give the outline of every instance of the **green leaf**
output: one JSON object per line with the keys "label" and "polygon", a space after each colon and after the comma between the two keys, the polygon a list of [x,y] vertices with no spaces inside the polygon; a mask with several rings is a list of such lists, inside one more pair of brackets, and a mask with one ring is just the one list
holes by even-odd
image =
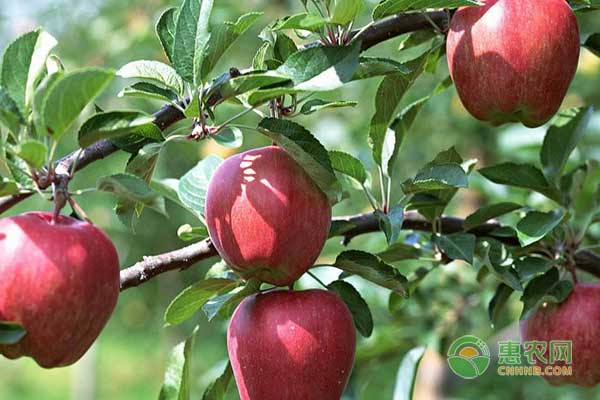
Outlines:
{"label": "green leaf", "polygon": [[362,12],[365,7],[365,4],[363,0],[337,0],[330,21],[332,23],[341,25],[345,25],[351,22]]}
{"label": "green leaf", "polygon": [[407,75],[411,73],[411,70],[403,64],[400,63],[391,59],[378,57],[367,57],[361,56],[359,59],[359,64],[352,78],[352,81],[367,79],[374,77],[383,76],[398,73]]}
{"label": "green leaf", "polygon": [[414,387],[419,365],[425,353],[426,349],[425,347],[417,347],[409,351],[402,360],[397,373],[396,384],[394,389],[393,400],[409,400],[413,399]]}
{"label": "green leaf", "polygon": [[25,329],[19,324],[11,322],[0,321],[0,345],[12,345],[18,343],[27,333]]}
{"label": "green leaf", "polygon": [[382,252],[378,253],[377,256],[381,258],[384,262],[391,263],[411,259],[417,259],[423,255],[423,249],[410,245],[402,243],[395,243]]}
{"label": "green leaf", "polygon": [[180,179],[178,189],[178,195],[181,201],[190,211],[199,216],[204,215],[204,206],[206,197],[206,193],[210,179],[214,172],[223,160],[217,156],[212,154],[199,162]]}
{"label": "green leaf", "polygon": [[492,327],[495,327],[498,321],[500,313],[506,304],[509,298],[514,291],[513,289],[504,283],[500,283],[497,288],[492,298],[489,303],[488,308],[488,314]]}
{"label": "green leaf", "polygon": [[138,79],[162,85],[181,96],[184,92],[184,84],[182,79],[172,67],[159,61],[139,60],[128,63],[119,69],[116,74],[121,77],[127,79]]}
{"label": "green leaf", "polygon": [[205,81],[210,73],[214,68],[219,60],[240,36],[244,34],[263,14],[262,12],[251,12],[241,16],[234,22],[227,21],[215,27],[210,37],[202,54],[202,58],[199,76],[197,75],[197,81]]}
{"label": "green leaf", "polygon": [[583,45],[585,47],[598,57],[600,57],[600,33],[594,33],[588,37]]}
{"label": "green leaf", "polygon": [[224,400],[227,392],[228,387],[233,377],[233,373],[232,368],[229,361],[223,373],[214,381],[208,386],[203,395],[202,400]]}
{"label": "green leaf", "polygon": [[267,136],[287,151],[304,169],[322,191],[331,199],[337,199],[339,192],[339,184],[333,170],[329,156],[326,150],[323,146],[310,132],[300,125],[290,121],[273,118],[265,118],[259,123],[258,130]]}
{"label": "green leaf", "polygon": [[348,273],[357,275],[378,285],[392,290],[402,296],[407,296],[406,285],[407,279],[393,267],[374,255],[363,251],[355,250],[348,250],[339,254],[336,259],[334,266]]}
{"label": "green leaf", "polygon": [[270,29],[274,31],[289,29],[310,31],[316,33],[320,32],[321,28],[325,26],[328,22],[327,20],[317,15],[304,13],[300,13],[277,20]]}
{"label": "green leaf", "polygon": [[219,313],[225,317],[230,315],[235,307],[246,297],[258,292],[260,288],[261,282],[255,279],[250,279],[244,287],[226,294],[220,295],[213,298],[206,302],[202,308],[206,315],[209,322]]}
{"label": "green leaf", "polygon": [[424,191],[445,189],[452,188],[464,188],[468,187],[468,182],[467,175],[460,164],[439,164],[429,166],[419,172],[413,179],[405,181],[402,185],[403,190],[405,194],[415,193]]}
{"label": "green leaf", "polygon": [[186,288],[174,298],[167,308],[164,317],[165,322],[170,325],[177,325],[187,320],[207,302],[212,297],[218,294],[222,294],[234,289],[238,285],[237,281],[229,279],[220,279],[215,278],[202,280]]}
{"label": "green leaf", "polygon": [[523,282],[527,281],[532,278],[547,272],[555,264],[550,260],[544,258],[532,256],[529,256],[520,258],[514,260],[514,266],[520,277]]}
{"label": "green leaf", "polygon": [[168,178],[167,179],[153,180],[150,182],[150,186],[155,192],[164,197],[179,205],[184,208],[187,208],[181,201],[177,192],[180,181],[178,179]]}
{"label": "green leaf", "polygon": [[[226,79],[221,82],[215,82],[211,87],[211,89],[207,94],[206,98],[210,98],[214,95],[218,95],[221,100],[219,101],[224,101],[228,99],[239,95],[262,87],[285,82],[290,80],[289,78],[274,71],[270,71],[266,72],[256,72],[250,73],[231,79]],[[259,101],[253,100],[251,95],[247,102],[255,107],[263,102],[259,98]]]}
{"label": "green leaf", "polygon": [[175,39],[175,35],[176,23],[178,15],[178,8],[173,7],[164,11],[161,15],[156,25],[155,29],[165,54],[171,63],[173,62],[173,47]]}
{"label": "green leaf", "polygon": [[26,140],[18,145],[15,150],[15,154],[33,168],[38,169],[42,167],[45,163],[48,150],[46,145],[44,143],[34,140]]}
{"label": "green leaf", "polygon": [[23,118],[17,106],[17,105],[4,88],[0,86],[0,124],[3,124],[7,129],[15,134],[18,134],[20,125],[23,123]]}
{"label": "green leaf", "polygon": [[123,136],[135,132],[137,128],[143,125],[151,124],[154,120],[154,116],[138,111],[110,111],[96,114],[91,117],[81,126],[78,136],[79,145],[83,148],[87,147],[96,142],[103,139],[111,139]]}
{"label": "green leaf", "polygon": [[347,107],[355,107],[358,103],[354,101],[326,101],[319,99],[315,99],[307,101],[303,104],[301,108],[300,113],[305,115],[309,115],[318,111],[329,109]]}
{"label": "green leaf", "polygon": [[4,178],[0,180],[0,197],[8,196],[13,195],[19,193],[19,187],[16,182],[8,179]]}
{"label": "green leaf", "polygon": [[45,135],[50,135],[50,133],[44,119],[44,110],[45,102],[51,90],[58,82],[62,78],[64,74],[63,72],[57,72],[47,76],[41,81],[34,94],[33,103],[33,112],[32,116],[33,122],[35,128],[36,134],[40,136]]}
{"label": "green leaf", "polygon": [[404,208],[400,205],[396,205],[391,207],[388,213],[385,213],[381,211],[376,211],[375,215],[376,214],[379,220],[379,224],[381,229],[384,233],[386,237],[388,245],[392,245],[397,242],[402,226],[404,218]]}
{"label": "green leaf", "polygon": [[378,88],[375,99],[375,112],[370,122],[369,139],[372,149],[374,160],[381,166],[383,149],[386,133],[401,100],[408,89],[422,72],[426,63],[426,55],[406,65],[412,72],[408,74],[400,73],[391,74],[384,77]]}
{"label": "green leaf", "polygon": [[329,157],[333,170],[337,171],[350,177],[356,180],[360,185],[364,185],[367,179],[367,173],[364,166],[361,161],[349,154],[339,151],[329,151]]}
{"label": "green leaf", "polygon": [[211,136],[212,140],[225,147],[234,148],[238,148],[242,146],[243,142],[243,134],[240,128],[234,127],[227,127],[216,135]]}
{"label": "green leaf", "polygon": [[121,173],[100,178],[97,183],[97,189],[105,192],[112,193],[120,199],[124,201],[133,203],[138,202],[153,209],[162,214],[166,214],[164,202],[164,199],[152,190],[144,180],[137,176],[128,174]]}
{"label": "green leaf", "polygon": [[431,9],[436,8],[440,9],[445,8],[450,9],[465,6],[474,6],[481,5],[481,3],[475,0],[384,0],[376,6],[373,12],[373,19],[376,20],[392,15],[407,11]]}
{"label": "green leaf", "polygon": [[196,78],[200,76],[199,71],[202,61],[203,53],[207,44],[210,39],[209,26],[209,20],[213,5],[213,0],[184,0],[177,18],[173,47],[173,58],[172,63],[175,69],[185,81],[196,84]]}
{"label": "green leaf", "polygon": [[523,290],[517,271],[513,267],[509,254],[505,246],[498,240],[491,238],[487,238],[479,240],[484,247],[485,254],[481,258],[488,271],[499,280],[509,286],[514,290],[519,291]]}
{"label": "green leaf", "polygon": [[490,220],[522,208],[522,206],[518,204],[509,202],[502,202],[482,207],[467,217],[463,223],[463,229],[467,231],[484,224]]}
{"label": "green leaf", "polygon": [[176,93],[169,89],[166,89],[147,82],[139,82],[135,84],[120,91],[118,95],[120,97],[135,97],[142,98],[159,100],[165,102],[172,102],[177,101],[178,97]]}
{"label": "green leaf", "polygon": [[328,236],[329,238],[337,236],[341,236],[353,229],[357,227],[354,223],[348,221],[338,220],[333,220],[331,223],[330,230]]}
{"label": "green leaf", "polygon": [[357,290],[348,282],[341,280],[336,280],[328,285],[327,288],[336,292],[341,298],[347,306],[350,311],[353,318],[354,324],[359,333],[364,337],[370,337],[373,330],[373,319],[368,305]]}
{"label": "green leaf", "polygon": [[159,400],[190,400],[190,394],[191,369],[192,351],[196,334],[198,329],[197,327],[185,342],[181,343],[174,347],[169,356],[163,384],[159,396]]}
{"label": "green leaf", "polygon": [[559,273],[557,268],[552,268],[546,273],[531,280],[525,289],[521,299],[524,305],[520,319],[526,319],[533,314],[542,303],[547,302],[560,303],[566,299],[573,289],[573,285],[571,281],[565,280],[560,280]]}
{"label": "green leaf", "polygon": [[288,77],[292,80],[294,87],[299,90],[326,91],[335,89],[352,80],[359,63],[360,46],[360,42],[355,42],[347,46],[326,46],[313,47],[293,53],[276,71],[280,74]]}
{"label": "green leaf", "polygon": [[43,103],[43,120],[49,133],[57,141],[75,121],[86,106],[94,100],[108,85],[111,81],[114,75],[114,71],[95,68],[84,68],[67,73],[61,76],[50,89]]}
{"label": "green leaf", "polygon": [[470,264],[473,264],[473,260],[475,249],[476,239],[475,235],[467,233],[456,233],[454,234],[433,236],[433,241],[441,250],[446,256],[453,260],[463,260]]}
{"label": "green leaf", "polygon": [[555,201],[560,201],[560,195],[555,188],[551,187],[541,170],[530,164],[520,164],[509,162],[479,169],[478,172],[487,179],[495,183],[532,190],[536,191]]}
{"label": "green leaf", "polygon": [[527,246],[542,239],[561,223],[565,215],[563,211],[559,209],[555,209],[555,210],[548,212],[531,211],[524,218],[520,220],[516,226],[519,240],[522,246]]}
{"label": "green leaf", "polygon": [[28,115],[36,86],[46,66],[46,60],[48,56],[57,43],[55,38],[41,29],[24,34],[8,45],[3,56],[0,80],[2,87],[4,87],[16,104],[18,108],[24,116]]}
{"label": "green leaf", "polygon": [[184,241],[196,241],[205,239],[209,237],[208,231],[206,227],[204,226],[193,227],[189,224],[185,224],[178,227],[177,234],[180,239]]}
{"label": "green leaf", "polygon": [[593,111],[592,106],[585,109],[578,108],[567,110],[560,113],[553,119],[544,140],[540,155],[544,173],[548,181],[557,183],[560,176],[571,154],[584,134],[591,118]]}

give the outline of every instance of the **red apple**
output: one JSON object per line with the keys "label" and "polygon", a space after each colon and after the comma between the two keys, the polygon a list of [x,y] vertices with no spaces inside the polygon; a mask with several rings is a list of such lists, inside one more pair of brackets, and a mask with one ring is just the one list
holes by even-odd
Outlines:
{"label": "red apple", "polygon": [[331,208],[327,198],[298,163],[283,148],[270,146],[252,150],[230,157],[221,164],[213,175],[206,194],[205,215],[211,240],[221,257],[233,268],[246,278],[254,277],[277,286],[290,285],[310,268],[320,253],[328,236],[331,218]]}
{"label": "red apple", "polygon": [[41,367],[50,368],[70,365],[78,360],[90,347],[104,327],[115,307],[119,292],[119,266],[117,253],[113,244],[102,231],[90,224],[61,215],[54,224],[50,213],[33,212],[0,220],[0,320],[16,322],[22,325],[28,333],[21,341],[12,345],[0,345],[0,353],[12,360],[26,355],[34,358]]}
{"label": "red apple", "polygon": [[[531,341],[535,340],[547,342],[549,346],[551,340],[572,340],[572,376],[547,376],[543,377],[550,383],[556,385],[569,383],[584,386],[594,386],[600,382],[600,283],[594,284],[577,284],[568,298],[562,304],[547,304],[534,313],[529,319],[521,322],[521,335],[523,341]],[[549,361],[549,348],[545,354],[545,358]],[[554,364],[564,366],[563,361]]]}
{"label": "red apple", "polygon": [[346,305],[336,294],[323,290],[291,291],[284,290],[254,295],[245,299],[236,309],[229,324],[227,339],[228,352],[241,400],[304,400],[308,399],[339,400],[346,385],[353,365],[356,338],[352,317]]}
{"label": "red apple", "polygon": [[452,18],[447,39],[447,58],[451,75],[461,100],[468,111],[476,118],[498,125],[508,122],[520,122],[529,127],[540,126],[549,120],[558,110],[577,69],[580,44],[579,31],[575,15],[565,0],[482,0],[483,6],[459,8]]}

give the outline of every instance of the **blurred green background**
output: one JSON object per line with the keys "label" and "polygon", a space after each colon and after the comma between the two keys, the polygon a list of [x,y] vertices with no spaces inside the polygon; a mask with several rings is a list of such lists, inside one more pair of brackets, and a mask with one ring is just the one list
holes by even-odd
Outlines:
{"label": "blurred green background", "polygon": [[[515,294],[499,325],[491,329],[486,310],[496,284],[490,277],[479,284],[476,269],[454,262],[429,274],[411,299],[403,302],[390,299],[390,292],[351,277],[351,282],[359,287],[373,311],[376,327],[371,339],[359,339],[356,365],[345,399],[391,399],[398,366],[403,355],[415,345],[431,346],[419,371],[416,399],[464,398],[469,399],[600,399],[600,389],[552,388],[539,378],[499,377],[495,371],[496,361],[484,376],[472,381],[461,380],[448,371],[443,353],[454,338],[468,333],[483,337],[496,355],[498,339],[518,339],[518,319],[520,304]],[[171,347],[189,335],[195,324],[200,324],[193,360],[193,398],[199,398],[205,386],[221,372],[227,356],[225,344],[226,321],[221,320],[208,324],[203,313],[182,326],[163,328],[162,315],[168,303],[181,289],[201,278],[216,258],[181,273],[167,273],[138,288],[122,293],[115,314],[91,351],[76,366],[46,371],[27,358],[16,361],[0,360],[0,399],[156,399],[160,390],[166,358]],[[167,6],[178,5],[177,0],[31,0],[3,1],[0,10],[0,45],[2,49],[17,36],[40,25],[60,40],[57,52],[68,68],[92,65],[117,68],[134,59],[165,59],[154,33],[155,20]],[[453,88],[436,97],[426,105],[405,143],[399,174],[403,180],[441,151],[455,145],[464,158],[478,158],[478,168],[502,160],[536,161],[545,129],[530,130],[514,124],[495,129],[468,116]],[[193,215],[168,203],[169,219],[150,211],[145,211],[135,233],[129,232],[111,212],[115,201],[110,195],[91,192],[77,199],[92,219],[112,237],[119,251],[122,268],[133,264],[144,255],[156,254],[185,245],[175,234],[180,224],[195,223]],[[321,98],[358,100],[357,108],[325,112],[300,119],[328,148],[348,151],[373,168],[366,140],[377,79],[353,83]],[[260,43],[257,34],[271,20],[300,10],[299,0],[218,0],[215,5],[213,24],[232,19],[247,11],[265,11],[262,22],[235,44],[216,70],[216,75],[232,66],[247,67]],[[472,174],[469,190],[461,191],[448,210],[455,215],[466,216],[478,206],[500,200],[521,201],[541,209],[552,207],[543,197],[494,185]],[[205,156],[213,152],[225,157],[233,151],[206,140],[200,143],[171,143],[161,156],[156,174],[157,178],[179,177]],[[600,59],[582,49],[578,73],[563,106],[600,105]],[[97,163],[76,175],[72,188],[91,188],[100,176],[122,171],[128,156],[119,153]],[[117,79],[97,102],[104,109],[123,107],[155,111],[161,104],[115,97],[126,82]],[[590,128],[575,158],[600,158],[600,113],[596,113]],[[443,58],[435,75],[424,74],[403,102],[407,103],[429,92],[448,72]],[[362,193],[356,192],[333,209],[337,216],[369,210]],[[386,246],[383,235],[378,233],[356,238],[349,247],[380,251]],[[600,11],[579,16],[582,37],[600,31]],[[398,56],[398,38],[370,50],[370,55]],[[50,203],[33,198],[10,212],[52,208]],[[332,260],[343,247],[333,238],[324,250],[321,261]],[[253,132],[245,132],[245,148],[265,145],[269,142]],[[75,132],[61,143],[60,155],[76,149]],[[318,273],[326,282],[335,279],[337,272],[321,268]],[[237,110],[222,105],[216,113],[221,120]],[[420,265],[404,262],[397,267],[406,275]],[[300,286],[315,286],[311,279],[303,279]],[[245,123],[256,123],[256,117],[248,116]],[[238,398],[233,387],[229,397]],[[369,21],[365,12],[361,25]]]}

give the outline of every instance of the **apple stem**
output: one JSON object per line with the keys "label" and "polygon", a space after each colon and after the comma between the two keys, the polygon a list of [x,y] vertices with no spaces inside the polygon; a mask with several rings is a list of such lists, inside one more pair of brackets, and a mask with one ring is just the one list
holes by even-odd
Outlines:
{"label": "apple stem", "polygon": [[74,199],[70,196],[69,196],[67,200],[74,211],[84,220],[88,223],[93,225],[92,221],[90,219],[84,211]]}

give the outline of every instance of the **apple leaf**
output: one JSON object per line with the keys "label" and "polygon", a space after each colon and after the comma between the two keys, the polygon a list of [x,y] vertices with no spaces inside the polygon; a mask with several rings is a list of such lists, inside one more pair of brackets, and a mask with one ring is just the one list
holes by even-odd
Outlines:
{"label": "apple leaf", "polygon": [[178,8],[172,7],[163,12],[159,18],[155,28],[158,37],[165,54],[171,63],[173,62],[173,46],[175,39],[175,31],[178,14]]}
{"label": "apple leaf", "polygon": [[0,321],[0,345],[12,345],[18,343],[27,333],[25,329],[19,324],[11,322]]}
{"label": "apple leaf", "polygon": [[530,164],[519,164],[511,162],[508,162],[479,169],[478,172],[487,179],[495,183],[526,189],[530,189],[538,192],[553,200],[560,202],[561,198],[560,193],[553,187],[549,184],[544,175],[538,168]]}
{"label": "apple leaf", "polygon": [[199,69],[196,74],[198,82],[206,80],[211,71],[213,70],[219,60],[237,39],[247,31],[263,14],[262,12],[251,12],[241,16],[234,22],[226,21],[216,26],[210,34],[210,37],[205,46],[201,54],[201,59]]}
{"label": "apple leaf", "polygon": [[233,377],[233,371],[230,362],[228,362],[223,372],[215,381],[211,382],[205,391],[203,395],[202,400],[224,400],[230,383]]}
{"label": "apple leaf", "polygon": [[163,88],[148,82],[139,82],[129,87],[127,87],[121,90],[118,95],[120,97],[133,97],[158,100],[166,103],[170,102],[177,101],[178,95],[170,89]]}
{"label": "apple leaf", "polygon": [[282,18],[276,21],[270,28],[270,30],[275,31],[288,29],[309,31],[317,33],[320,32],[321,28],[328,23],[327,19],[321,17],[317,15],[304,13],[297,14]]}
{"label": "apple leaf", "polygon": [[482,207],[467,217],[463,223],[463,229],[467,231],[483,224],[490,220],[522,208],[522,206],[518,204],[509,202],[502,202]]}
{"label": "apple leaf", "polygon": [[360,250],[347,250],[338,255],[333,266],[342,270],[348,273],[357,275],[378,285],[389,289],[403,296],[407,296],[406,286],[407,280],[398,270],[385,262],[377,256]]}
{"label": "apple leaf", "polygon": [[180,179],[177,191],[181,201],[191,212],[200,217],[204,215],[204,207],[208,186],[211,178],[217,167],[224,161],[218,156],[211,154],[201,161],[184,175]]}
{"label": "apple leaf", "polygon": [[388,245],[393,245],[398,240],[401,230],[404,218],[404,208],[400,205],[395,205],[386,213],[378,210],[374,213],[378,216],[379,224],[381,229],[384,233],[386,237]]}
{"label": "apple leaf", "polygon": [[99,113],[94,115],[84,122],[79,131],[78,137],[79,145],[83,148],[87,147],[96,142],[103,139],[111,139],[127,135],[137,130],[140,126],[151,124],[154,120],[154,116],[138,111],[111,111]]}
{"label": "apple leaf", "polygon": [[228,293],[217,296],[207,301],[202,307],[207,317],[209,322],[218,314],[220,314],[224,317],[228,317],[243,299],[259,291],[261,283],[258,279],[250,279],[244,287],[235,289]]}
{"label": "apple leaf", "polygon": [[548,181],[556,184],[571,154],[584,134],[591,119],[593,112],[592,106],[587,108],[576,108],[563,111],[553,118],[552,122],[544,139],[540,155],[544,173]]}
{"label": "apple leaf", "polygon": [[425,347],[417,347],[409,351],[402,360],[397,373],[396,383],[393,395],[393,400],[409,400],[413,399],[413,395],[415,382],[419,365],[425,353],[426,349]]}
{"label": "apple leaf", "polygon": [[585,47],[598,57],[600,57],[600,33],[594,33],[588,37],[583,45]]}
{"label": "apple leaf", "polygon": [[565,212],[560,209],[555,209],[555,210],[548,212],[531,211],[524,218],[520,220],[516,226],[519,240],[522,246],[527,246],[540,240],[550,233],[555,228],[559,225],[565,216]]}
{"label": "apple leaf", "polygon": [[15,150],[15,154],[24,161],[30,166],[34,169],[38,169],[44,166],[48,152],[46,144],[36,140],[26,140],[18,145]]}
{"label": "apple leaf", "polygon": [[322,191],[333,201],[339,199],[340,186],[334,173],[328,153],[321,143],[306,129],[300,125],[291,121],[273,118],[265,118],[259,123],[258,130],[267,136],[287,151],[304,169]]}
{"label": "apple leaf", "polygon": [[325,46],[311,47],[297,52],[293,54],[276,70],[279,74],[289,77],[292,81],[295,89],[301,90],[318,91],[326,91],[335,89],[352,80],[359,63],[360,45],[360,41],[357,41],[347,46]]}
{"label": "apple leaf", "polygon": [[110,70],[106,70],[95,68],[83,68],[66,73],[58,78],[58,79],[49,89],[43,101],[42,109],[43,115],[43,120],[48,133],[57,141],[75,121],[86,106],[94,100],[109,84],[113,78],[114,72]]}
{"label": "apple leaf", "polygon": [[166,215],[164,199],[152,190],[142,178],[131,174],[125,174],[121,173],[104,177],[98,180],[97,185],[98,190],[111,193],[115,195],[121,200],[128,202],[134,203],[138,202],[153,209],[161,214]]}
{"label": "apple leaf", "polygon": [[163,383],[158,400],[190,400],[190,394],[191,368],[192,350],[198,328],[197,326],[186,341],[175,346],[169,355]]}
{"label": "apple leaf", "polygon": [[8,196],[13,195],[19,193],[19,187],[16,182],[11,180],[7,178],[4,178],[0,179],[0,197]]}
{"label": "apple leaf", "polygon": [[0,124],[5,126],[8,130],[15,134],[18,134],[19,128],[23,122],[23,118],[19,110],[17,105],[4,88],[0,85]]}
{"label": "apple leaf", "polygon": [[205,239],[209,237],[209,234],[206,226],[202,225],[202,226],[193,227],[189,224],[185,224],[178,227],[177,234],[180,239],[187,242],[190,241],[197,241]]}
{"label": "apple leaf", "polygon": [[355,327],[363,337],[370,337],[373,330],[373,319],[368,305],[357,290],[348,282],[341,280],[336,280],[328,285],[327,288],[336,292],[347,305],[352,315]]}
{"label": "apple leaf", "polygon": [[127,79],[140,79],[147,82],[156,83],[174,91],[176,93],[181,96],[184,91],[184,84],[182,79],[172,67],[159,61],[137,60],[129,63],[120,68],[117,72],[117,76]]}
{"label": "apple leaf", "polygon": [[21,36],[7,46],[3,56],[0,79],[0,83],[14,101],[23,116],[28,115],[36,86],[39,82],[41,76],[45,70],[46,64],[46,60],[50,53],[57,43],[56,39],[46,32],[40,29],[36,29]]}
{"label": "apple leaf", "polygon": [[424,251],[422,248],[407,244],[403,243],[395,243],[387,248],[387,249],[377,254],[377,256],[381,258],[384,262],[392,263],[409,259],[417,259],[423,255]]}
{"label": "apple leaf", "polygon": [[491,238],[479,239],[484,249],[484,254],[481,258],[488,271],[499,280],[518,292],[523,290],[518,273],[510,262],[506,247],[498,240]]}
{"label": "apple leaf", "polygon": [[[219,100],[224,101],[231,98],[262,87],[291,81],[290,78],[275,71],[268,71],[266,72],[254,72],[245,74],[234,78],[223,77],[227,79],[216,79],[211,86],[210,90],[206,95],[206,99],[218,94]],[[262,104],[263,100],[259,98],[252,98],[251,94],[248,99],[248,103],[254,106]]]}
{"label": "apple leaf", "polygon": [[229,279],[220,279],[214,278],[202,280],[186,288],[174,298],[165,311],[164,318],[165,322],[169,325],[177,325],[187,320],[198,310],[212,297],[218,294],[223,294],[234,289],[240,282]]}
{"label": "apple leaf", "polygon": [[366,6],[363,0],[337,0],[335,3],[335,7],[332,14],[330,18],[330,22],[336,24],[345,25],[353,21],[363,10]]}
{"label": "apple leaf", "polygon": [[415,177],[402,183],[402,189],[405,194],[411,194],[425,191],[436,190],[440,190],[452,188],[468,188],[468,182],[467,175],[460,164],[449,163],[447,164],[440,164],[428,166],[417,173]]}
{"label": "apple leaf", "polygon": [[364,185],[367,179],[367,174],[363,163],[352,155],[339,151],[329,151],[329,157],[333,170],[340,172],[356,180],[360,185]]}
{"label": "apple leaf", "polygon": [[560,303],[566,299],[573,289],[573,283],[569,280],[560,280],[559,273],[557,268],[552,268],[545,273],[531,280],[525,289],[521,298],[524,305],[520,319],[526,319],[534,313],[541,304],[545,302]]}
{"label": "apple leaf", "polygon": [[493,328],[497,323],[500,313],[507,302],[509,298],[514,291],[511,287],[503,283],[500,283],[497,288],[492,298],[489,303],[488,308],[488,315]]}
{"label": "apple leaf", "polygon": [[302,105],[300,112],[301,114],[308,115],[323,110],[336,108],[349,107],[355,107],[358,103],[354,101],[327,101],[319,99],[314,99],[306,102]]}
{"label": "apple leaf", "polygon": [[211,136],[211,139],[220,145],[225,147],[232,148],[238,148],[242,146],[243,142],[243,133],[241,129],[234,127],[230,126],[221,131],[216,135]]}
{"label": "apple leaf", "polygon": [[444,235],[437,235],[433,236],[432,240],[446,256],[453,260],[463,260],[470,264],[473,264],[473,260],[475,249],[476,238],[475,235],[467,233],[454,233],[456,234]]}
{"label": "apple leaf", "polygon": [[379,86],[375,98],[375,112],[370,122],[369,139],[372,149],[373,157],[377,164],[382,165],[382,155],[385,138],[388,128],[404,95],[423,71],[427,61],[427,53],[425,55],[405,65],[411,71],[409,74],[401,73],[390,74],[385,76]]}
{"label": "apple leaf", "polygon": [[209,25],[209,21],[213,6],[213,0],[184,0],[176,19],[173,43],[173,53],[172,62],[173,66],[180,76],[187,82],[197,84],[197,79],[200,75],[200,69],[204,52],[207,44],[210,39]]}
{"label": "apple leaf", "polygon": [[427,9],[431,9],[435,8],[440,9],[449,9],[467,6],[477,6],[482,4],[475,0],[384,0],[377,5],[373,11],[373,19],[376,20],[392,15],[407,11],[421,11]]}
{"label": "apple leaf", "polygon": [[349,221],[337,220],[333,220],[331,224],[330,231],[328,236],[329,238],[337,236],[341,236],[353,229],[357,227],[355,224]]}
{"label": "apple leaf", "polygon": [[520,277],[522,282],[525,282],[536,276],[546,273],[549,269],[553,267],[554,262],[545,258],[538,257],[534,256],[528,256],[526,257],[522,257],[514,260],[514,266]]}

